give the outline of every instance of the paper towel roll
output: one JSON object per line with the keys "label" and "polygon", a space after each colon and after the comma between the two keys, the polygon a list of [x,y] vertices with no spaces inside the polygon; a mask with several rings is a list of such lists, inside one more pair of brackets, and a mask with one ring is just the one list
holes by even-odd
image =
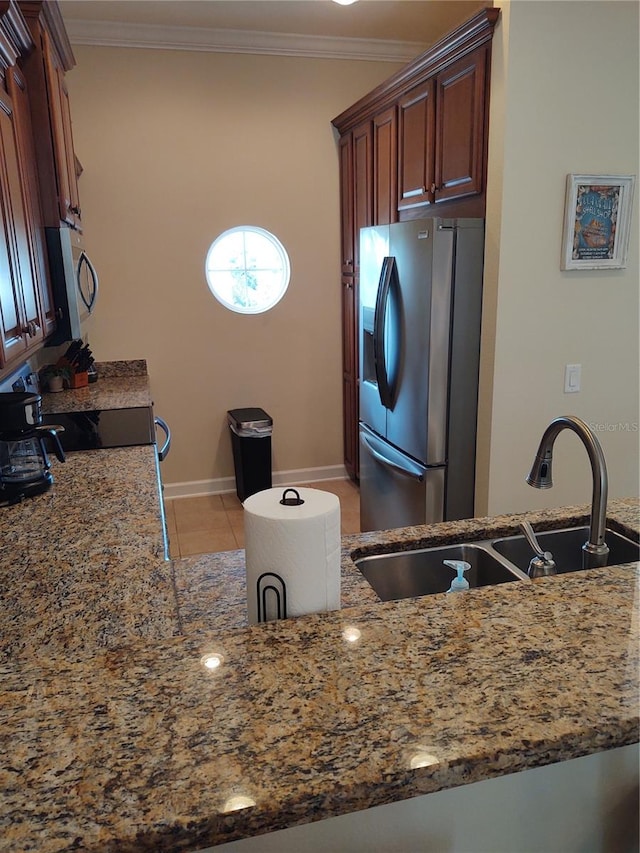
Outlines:
{"label": "paper towel roll", "polygon": [[[249,624],[258,623],[258,579],[265,572],[273,572],[280,576],[286,586],[286,616],[340,609],[340,505],[337,496],[317,489],[303,488],[296,489],[304,503],[298,506],[284,505],[280,502],[285,490],[281,487],[258,492],[244,501],[244,518],[248,614]],[[267,619],[276,618],[275,594],[268,590],[265,598]],[[290,489],[286,498],[295,497]]]}

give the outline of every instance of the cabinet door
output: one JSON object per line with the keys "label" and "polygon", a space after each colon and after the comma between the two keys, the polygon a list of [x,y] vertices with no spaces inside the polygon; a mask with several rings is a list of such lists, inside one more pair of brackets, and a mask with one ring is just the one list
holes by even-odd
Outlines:
{"label": "cabinet door", "polygon": [[485,93],[486,69],[488,50],[484,48],[456,62],[438,76],[437,81],[435,192],[435,202],[447,201],[483,192],[483,158],[485,130]]}
{"label": "cabinet door", "polygon": [[430,204],[433,199],[434,169],[434,124],[435,116],[433,79],[412,89],[400,99],[398,117],[398,210],[406,209]]}
{"label": "cabinet door", "polygon": [[352,134],[348,133],[340,138],[339,145],[340,189],[341,217],[341,269],[343,273],[352,274],[354,270],[353,207],[353,147]]}
{"label": "cabinet door", "polygon": [[343,447],[345,467],[351,477],[358,477],[358,390],[357,367],[358,363],[357,340],[357,277],[344,276],[342,282],[343,365]]}
{"label": "cabinet door", "polygon": [[4,90],[0,90],[0,185],[2,200],[2,225],[0,269],[0,310],[2,314],[1,355],[3,365],[21,358],[43,338],[33,252],[33,238],[30,217],[30,207],[24,181],[24,167],[21,162],[16,119],[12,101]]}
{"label": "cabinet door", "polygon": [[60,218],[74,227],[78,227],[80,223],[80,212],[69,100],[64,71],[56,55],[47,32],[43,31],[43,39],[44,61],[50,112],[51,130],[53,135],[54,151]]}
{"label": "cabinet door", "polygon": [[391,223],[397,221],[397,112],[394,106],[376,116],[373,121],[373,224],[378,225]]}
{"label": "cabinet door", "polygon": [[39,316],[25,319],[33,319],[38,325],[37,340],[47,337],[55,329],[55,315],[46,250],[46,244],[40,200],[30,111],[25,77],[17,67],[12,67],[7,76],[8,92],[12,100],[14,113],[14,128],[18,153],[18,160],[22,170],[21,179],[24,193],[26,218],[28,225],[29,248],[32,262],[33,276],[39,304]]}
{"label": "cabinet door", "polygon": [[353,215],[354,227],[354,260],[356,273],[359,267],[359,249],[360,229],[372,225],[372,176],[373,172],[372,159],[372,129],[371,122],[366,122],[353,130],[353,191],[354,211]]}
{"label": "cabinet door", "polygon": [[26,345],[21,316],[22,309],[15,268],[13,229],[13,214],[10,202],[7,171],[10,165],[5,154],[5,140],[11,129],[7,127],[8,116],[5,110],[4,100],[0,94],[0,266],[0,367],[3,367],[13,359],[21,357],[25,353]]}

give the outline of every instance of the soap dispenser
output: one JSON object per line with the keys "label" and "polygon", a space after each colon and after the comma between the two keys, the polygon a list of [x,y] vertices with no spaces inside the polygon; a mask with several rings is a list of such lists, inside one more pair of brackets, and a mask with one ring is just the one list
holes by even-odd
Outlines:
{"label": "soap dispenser", "polygon": [[452,568],[457,572],[457,576],[452,580],[450,588],[447,592],[456,592],[470,589],[469,588],[469,584],[464,575],[465,572],[471,569],[471,565],[467,561],[443,560],[444,564]]}

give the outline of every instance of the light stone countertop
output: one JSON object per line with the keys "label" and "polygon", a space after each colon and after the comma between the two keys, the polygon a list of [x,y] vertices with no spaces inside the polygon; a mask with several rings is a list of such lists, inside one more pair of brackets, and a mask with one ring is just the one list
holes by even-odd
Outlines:
{"label": "light stone countertop", "polygon": [[148,406],[152,403],[145,360],[134,361],[110,362],[95,363],[98,373],[98,381],[82,388],[66,390],[54,393],[42,392],[42,410],[44,414],[94,410],[99,409],[115,409]]}
{"label": "light stone countertop", "polygon": [[[342,610],[246,628],[243,551],[162,561],[161,515],[153,447],[71,453],[64,465],[53,462],[54,485],[50,492],[0,512],[0,678],[0,745],[5,759],[0,768],[0,834],[3,851],[194,851],[203,847],[628,744],[638,741],[638,564],[617,567],[383,604],[354,566],[351,556],[517,532],[518,515],[343,537]],[[611,527],[639,539],[638,500],[614,500],[608,507]],[[526,514],[537,529],[586,521],[586,506]],[[412,770],[411,757],[427,743],[436,763]],[[242,793],[256,804],[236,812],[224,811],[229,798]],[[200,659],[213,651],[225,658],[217,670],[207,670]],[[350,626],[361,630],[359,642],[346,643],[342,632]]]}
{"label": "light stone countertop", "polygon": [[179,634],[172,566],[163,559],[162,517],[158,489],[155,447],[145,446],[67,454],[66,463],[52,462],[54,483],[49,491],[14,506],[0,507],[0,586],[3,604],[0,608],[0,660],[34,659],[45,654],[65,653],[70,660],[103,647],[143,638],[154,640]]}

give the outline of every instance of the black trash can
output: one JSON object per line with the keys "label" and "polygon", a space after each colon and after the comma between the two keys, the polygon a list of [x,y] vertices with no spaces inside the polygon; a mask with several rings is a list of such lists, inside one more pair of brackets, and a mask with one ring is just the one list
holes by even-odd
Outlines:
{"label": "black trash can", "polygon": [[236,490],[239,500],[243,501],[254,493],[271,488],[272,484],[271,449],[272,419],[262,408],[241,408],[227,411],[227,417],[231,436],[236,482]]}

